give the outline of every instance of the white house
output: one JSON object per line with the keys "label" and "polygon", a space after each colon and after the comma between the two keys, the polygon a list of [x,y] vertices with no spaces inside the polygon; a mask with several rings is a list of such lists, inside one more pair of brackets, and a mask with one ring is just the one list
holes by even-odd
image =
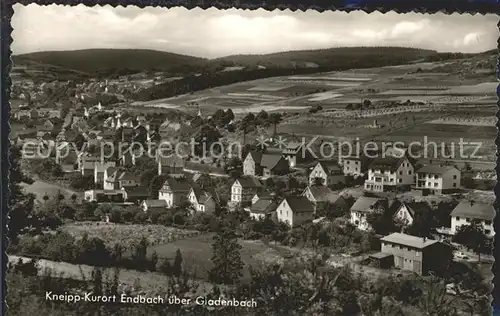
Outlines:
{"label": "white house", "polygon": [[278,206],[276,202],[269,198],[264,198],[258,200],[248,208],[245,209],[249,214],[252,219],[257,220],[261,220],[272,215],[276,210]]}
{"label": "white house", "polygon": [[286,223],[292,227],[298,226],[305,222],[314,220],[314,207],[312,203],[304,196],[288,196],[279,204],[276,210],[276,215],[278,221]]}
{"label": "white house", "polygon": [[196,186],[192,186],[189,192],[188,197],[189,202],[191,203],[195,211],[199,212],[203,212],[212,213],[215,211],[218,200],[217,194],[214,192],[210,192]]}
{"label": "white house", "polygon": [[343,172],[337,161],[329,160],[331,161],[320,161],[314,166],[309,175],[309,184],[312,185],[316,184],[317,179],[322,179],[322,184],[328,186],[337,185],[340,183],[345,183],[345,177]]}
{"label": "white house", "polygon": [[317,210],[322,204],[329,203],[334,207],[338,207],[344,210],[348,209],[347,201],[340,195],[334,193],[331,189],[326,186],[322,185],[311,185],[305,188],[302,194],[306,198],[313,203],[315,210]]}
{"label": "white house", "polygon": [[166,201],[169,208],[177,205],[177,206],[188,200],[188,195],[192,186],[192,182],[184,178],[180,178],[168,177],[159,191],[159,199]]}
{"label": "white house", "polygon": [[257,192],[261,190],[262,186],[261,182],[257,178],[251,177],[242,177],[235,180],[231,188],[231,202],[236,203],[251,203],[252,199]]}
{"label": "white house", "polygon": [[425,202],[411,202],[409,203],[401,203],[394,215],[394,219],[399,222],[404,226],[402,227],[407,227],[412,225],[415,218],[419,214],[423,214],[426,212],[430,212],[431,210],[430,206]]}
{"label": "white house", "polygon": [[365,231],[371,229],[370,225],[367,221],[367,216],[368,214],[377,210],[383,210],[385,206],[384,204],[385,200],[383,199],[371,197],[361,196],[355,202],[350,209],[350,223],[357,227],[359,229]]}
{"label": "white house", "polygon": [[474,220],[480,221],[483,227],[485,235],[489,237],[493,237],[494,235],[493,220],[495,216],[495,210],[492,204],[474,201],[463,201],[458,204],[450,214],[451,218],[451,228],[450,232],[453,236],[457,232],[460,226],[464,225],[468,225]]}
{"label": "white house", "polygon": [[365,191],[378,192],[393,191],[397,189],[409,189],[414,182],[415,175],[414,174],[414,167],[407,157],[398,158],[392,157],[386,157],[384,158],[377,158],[373,160],[368,169],[368,178],[365,182],[364,187]]}
{"label": "white house", "polygon": [[432,194],[439,194],[443,193],[452,192],[456,190],[460,187],[461,176],[461,172],[456,167],[452,166],[447,166],[427,165],[417,170],[416,175],[416,188]]}

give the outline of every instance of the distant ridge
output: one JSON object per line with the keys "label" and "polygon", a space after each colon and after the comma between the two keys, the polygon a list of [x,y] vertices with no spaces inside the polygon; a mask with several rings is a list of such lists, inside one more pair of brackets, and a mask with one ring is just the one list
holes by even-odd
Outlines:
{"label": "distant ridge", "polygon": [[172,72],[188,72],[206,64],[209,60],[201,58],[172,53],[143,49],[86,49],[84,50],[62,51],[47,51],[31,53],[13,56],[14,63],[22,63],[28,61],[35,61],[41,63],[89,73],[101,72],[105,73],[115,70],[122,70],[129,73],[147,70],[154,70]]}
{"label": "distant ridge", "polygon": [[174,53],[144,49],[91,49],[67,51],[45,51],[12,56],[15,64],[36,64],[57,67],[87,73],[91,75],[99,74],[103,76],[128,74],[146,71],[159,71],[182,75],[219,71],[227,67],[238,66],[248,69],[255,69],[260,67],[285,69],[308,68],[315,64],[319,68],[340,69],[338,68],[374,67],[407,63],[419,60],[441,60],[467,57],[473,55],[483,55],[497,54],[496,50],[492,50],[478,54],[442,53],[432,50],[403,47],[341,47],[325,49],[289,51],[266,54],[254,55],[234,55],[213,59],[209,59]]}

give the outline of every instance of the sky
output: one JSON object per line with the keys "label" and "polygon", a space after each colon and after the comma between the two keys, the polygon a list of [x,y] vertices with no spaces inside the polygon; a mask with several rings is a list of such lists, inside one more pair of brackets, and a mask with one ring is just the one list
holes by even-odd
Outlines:
{"label": "sky", "polygon": [[170,9],[150,7],[142,9],[134,6],[114,8],[110,6],[62,6],[58,5],[42,6],[31,4],[27,6],[15,4],[11,22],[13,29],[12,36],[14,40],[11,47],[14,55],[39,51],[68,50],[95,48],[128,48],[151,49],[209,58],[213,58],[236,54],[263,54],[282,51],[357,46],[399,46],[430,49],[445,52],[476,53],[496,48],[499,36],[498,23],[498,15],[422,14],[414,13],[400,14],[393,12],[382,14],[377,12],[368,14],[362,11],[346,12],[319,12],[311,10],[305,12],[250,10],[187,9],[180,7]]}

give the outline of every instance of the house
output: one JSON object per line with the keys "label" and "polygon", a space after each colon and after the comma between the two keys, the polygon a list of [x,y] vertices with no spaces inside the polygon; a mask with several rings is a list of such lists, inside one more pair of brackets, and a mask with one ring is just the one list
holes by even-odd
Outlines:
{"label": "house", "polygon": [[360,230],[366,231],[371,229],[370,225],[367,221],[367,215],[372,212],[376,210],[383,210],[387,207],[384,199],[377,198],[371,197],[361,196],[353,204],[350,209],[350,223],[357,227]]}
{"label": "house", "polygon": [[120,188],[125,187],[130,187],[139,186],[140,182],[140,180],[137,176],[130,172],[120,172],[119,176],[117,177],[118,181],[118,184]]}
{"label": "house", "polygon": [[283,199],[276,210],[277,221],[283,222],[287,224],[291,227],[295,227],[314,219],[314,205],[304,196],[288,196]]}
{"label": "house", "polygon": [[108,167],[108,168],[104,170],[103,181],[103,186],[104,190],[114,190],[115,188],[115,181],[114,177],[116,176],[115,173],[117,169],[118,168],[112,167]]}
{"label": "house", "polygon": [[269,217],[276,212],[278,205],[278,204],[271,199],[269,198],[262,198],[264,199],[260,199],[254,203],[248,208],[245,209],[249,214],[252,219],[257,220],[261,220],[267,218],[265,217]]}
{"label": "house", "polygon": [[252,199],[256,193],[262,189],[262,184],[257,178],[253,177],[246,176],[235,180],[231,188],[231,202],[244,204],[251,203]]}
{"label": "house", "polygon": [[119,189],[122,193],[124,201],[129,202],[137,203],[146,200],[150,197],[150,193],[147,187],[137,186],[124,186]]}
{"label": "house", "polygon": [[196,212],[214,213],[217,205],[220,202],[216,193],[205,190],[197,186],[192,186],[188,195],[188,199],[191,204]]}
{"label": "house", "polygon": [[392,157],[387,157],[383,158],[375,158],[370,164],[368,171],[368,178],[364,184],[364,188],[366,191],[377,192],[382,192],[408,189],[414,182],[414,167],[407,157],[398,158]]}
{"label": "house", "polygon": [[368,169],[369,165],[372,160],[372,159],[364,155],[360,155],[362,156],[353,156],[347,157],[342,159],[343,165],[343,171],[344,175],[355,176],[353,177],[363,176],[365,175]]}
{"label": "house", "polygon": [[254,204],[259,200],[262,199],[271,199],[272,197],[272,196],[269,192],[262,190],[263,191],[258,191],[252,198],[251,203]]}
{"label": "house", "polygon": [[309,185],[316,185],[320,180],[322,185],[329,186],[333,186],[337,185],[341,183],[345,183],[345,177],[342,170],[337,161],[331,160],[328,161],[324,160],[320,161],[314,166],[309,175]]}
{"label": "house", "polygon": [[414,220],[416,216],[426,214],[432,210],[428,203],[424,202],[410,202],[408,203],[402,203],[397,210],[394,215],[394,219],[402,224],[403,227],[407,227],[412,225]]}
{"label": "house", "polygon": [[100,203],[107,202],[112,202],[119,203],[124,201],[125,200],[122,192],[118,190],[88,190],[84,192],[84,199],[90,202],[95,201]]}
{"label": "house", "polygon": [[159,191],[159,199],[166,201],[168,207],[178,206],[183,203],[188,201],[188,195],[193,185],[191,181],[185,178],[181,177],[168,177]]}
{"label": "house", "polygon": [[104,190],[115,190],[119,189],[123,187],[130,187],[139,186],[140,182],[138,178],[132,173],[119,170],[114,167],[110,167],[105,170],[104,179]]}
{"label": "house", "polygon": [[157,210],[162,210],[167,208],[167,202],[164,200],[144,200],[141,204],[141,209],[145,212]]}
{"label": "house", "polygon": [[493,237],[495,233],[494,231],[493,222],[496,213],[494,208],[492,204],[488,203],[473,201],[462,201],[454,208],[450,215],[451,217],[451,228],[450,233],[455,236],[460,226],[464,225],[468,225],[474,220],[479,220],[483,227],[484,232],[487,237]]}
{"label": "house", "polygon": [[158,175],[171,174],[175,174],[182,173],[184,169],[185,165],[185,161],[184,160],[181,156],[174,154],[170,154],[169,156],[165,157],[161,157],[161,153],[158,153],[157,157],[158,165]]}
{"label": "house", "polygon": [[280,154],[257,152],[259,151],[250,151],[243,162],[243,174],[250,176],[258,176],[269,177],[275,175],[281,175],[285,174],[289,172],[289,167],[288,163],[284,157]]}
{"label": "house", "polygon": [[82,176],[83,174],[83,169],[86,168],[92,169],[92,175],[93,173],[94,167],[90,165],[92,165],[95,163],[101,162],[101,157],[98,155],[92,155],[87,153],[81,152],[80,152],[78,156],[78,162],[77,160],[78,166],[78,170],[82,171]]}
{"label": "house", "polygon": [[101,163],[103,162],[98,162],[95,164],[94,171],[94,183],[104,183],[105,172],[108,168],[117,166],[115,162],[107,162]]}
{"label": "house", "polygon": [[315,211],[324,204],[329,203],[334,207],[339,207],[347,211],[348,207],[347,201],[343,197],[339,195],[334,193],[331,189],[326,186],[322,185],[310,185],[303,191],[302,196],[305,196],[314,206]]}
{"label": "house", "polygon": [[95,170],[95,166],[97,162],[89,161],[85,161],[81,164],[80,169],[80,171],[82,176],[87,176],[91,175],[94,176]]}
{"label": "house", "polygon": [[452,259],[448,256],[442,255],[446,252],[450,252],[448,246],[436,240],[422,238],[400,233],[394,233],[380,239],[381,243],[381,253],[392,255],[395,268],[410,271],[420,275],[427,275],[435,266],[444,266]]}
{"label": "house", "polygon": [[40,131],[51,132],[53,131],[55,126],[53,122],[49,119],[46,119],[41,125],[37,126],[37,130]]}
{"label": "house", "polygon": [[461,172],[455,166],[448,166],[426,165],[416,171],[416,188],[425,192],[423,193],[438,194],[447,193],[455,191],[460,188]]}
{"label": "house", "polygon": [[314,156],[304,143],[300,142],[289,142],[286,148],[284,148],[283,153],[284,158],[288,161],[291,168],[295,168],[299,163],[310,161]]}

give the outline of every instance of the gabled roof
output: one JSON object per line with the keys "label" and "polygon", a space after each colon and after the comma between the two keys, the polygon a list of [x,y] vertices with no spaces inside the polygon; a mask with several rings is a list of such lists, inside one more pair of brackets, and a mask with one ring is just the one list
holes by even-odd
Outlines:
{"label": "gabled roof", "polygon": [[260,164],[262,157],[263,153],[259,151],[250,151],[247,156],[247,158],[249,154],[250,155],[255,163],[258,164]]}
{"label": "gabled roof", "polygon": [[309,212],[314,213],[314,207],[312,203],[304,196],[289,196],[284,199],[284,202],[286,199],[286,201],[293,212]]}
{"label": "gabled roof", "polygon": [[417,173],[426,173],[431,174],[442,175],[453,169],[458,170],[456,167],[452,166],[446,166],[430,165],[426,165],[419,169],[418,169]]}
{"label": "gabled roof", "polygon": [[333,160],[321,160],[317,163],[320,164],[323,169],[327,174],[327,175],[338,174],[343,174],[342,169],[339,165],[337,161]]}
{"label": "gabled roof", "polygon": [[185,165],[185,161],[181,156],[174,154],[170,155],[172,156],[164,157],[159,157],[158,160],[159,164],[162,166],[174,168],[183,168]]}
{"label": "gabled roof", "polygon": [[340,199],[342,197],[339,195],[334,193],[331,189],[326,186],[322,185],[311,185],[306,188],[304,192],[308,190],[310,191],[314,198],[317,202],[329,202],[334,203]]}
{"label": "gabled roof", "polygon": [[[416,213],[417,214],[421,214],[427,212],[431,210],[430,206],[425,202],[411,202],[409,203],[404,203],[402,204],[407,206],[406,207],[410,213],[411,216],[414,217]],[[401,204],[400,208],[402,206]]]}
{"label": "gabled roof", "polygon": [[395,244],[402,245],[414,248],[422,249],[439,242],[437,240],[427,239],[401,233],[394,233],[384,237],[380,240],[386,242]]}
{"label": "gabled roof", "polygon": [[140,186],[125,186],[121,188],[127,193],[127,196],[128,198],[133,197],[140,197],[142,198],[147,197],[145,198],[149,197],[150,194],[148,188]]}
{"label": "gabled roof", "polygon": [[385,170],[396,171],[397,169],[405,159],[405,158],[386,157],[384,158],[375,158],[371,163],[369,168],[372,169],[378,169]]}
{"label": "gabled roof", "polygon": [[118,179],[121,180],[138,180],[138,177],[132,173],[130,172],[123,172],[119,175]]}
{"label": "gabled roof", "polygon": [[84,161],[82,165],[82,169],[86,170],[89,169],[90,169],[94,170],[95,168],[95,162],[89,161]]}
{"label": "gabled roof", "polygon": [[109,177],[114,174],[117,169],[116,167],[108,167],[106,170],[108,177]]}
{"label": "gabled roof", "polygon": [[281,160],[284,159],[281,155],[267,154],[263,154],[261,157],[260,165],[265,168],[269,169],[270,170],[274,169]]}
{"label": "gabled roof", "polygon": [[496,212],[492,204],[474,201],[461,201],[450,214],[451,217],[466,217],[474,219],[487,220],[492,220],[495,216]]}
{"label": "gabled roof", "polygon": [[237,180],[243,188],[261,188],[262,186],[261,182],[256,178],[254,177],[242,177],[235,180],[235,184]]}
{"label": "gabled roof", "polygon": [[174,178],[171,177],[167,178],[163,185],[162,189],[159,191],[167,191],[167,185],[169,189],[169,191],[180,193],[184,192],[187,194],[193,186],[193,183],[187,179],[183,178]]}
{"label": "gabled roof", "polygon": [[350,211],[363,212],[368,212],[372,211],[374,206],[378,203],[382,202],[384,200],[380,198],[371,197],[361,196],[355,202],[352,206],[350,210]]}
{"label": "gabled roof", "polygon": [[276,202],[275,202],[270,199],[260,199],[250,207],[251,212],[253,213],[268,214],[274,212],[278,206]]}
{"label": "gabled roof", "polygon": [[166,208],[168,204],[167,203],[165,200],[144,200],[143,203],[144,204],[149,208],[157,208],[164,207]]}

